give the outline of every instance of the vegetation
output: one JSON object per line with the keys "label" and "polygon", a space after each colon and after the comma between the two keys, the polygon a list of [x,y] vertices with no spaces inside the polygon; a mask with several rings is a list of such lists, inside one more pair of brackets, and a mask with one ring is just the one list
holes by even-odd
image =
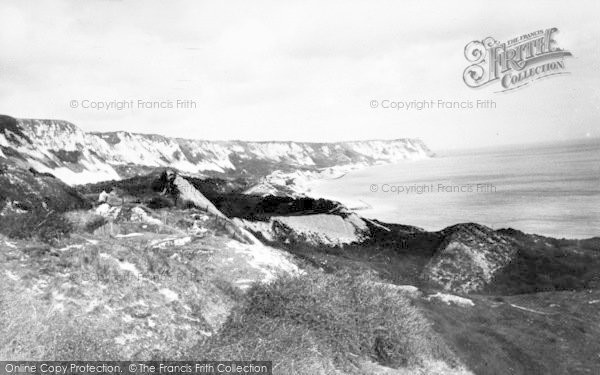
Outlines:
{"label": "vegetation", "polygon": [[5,214],[0,221],[0,233],[5,235],[10,238],[25,239],[36,238],[46,243],[53,243],[65,237],[68,237],[73,229],[72,225],[63,214],[52,211],[47,212],[38,210],[34,210],[23,213],[15,213]]}
{"label": "vegetation", "polygon": [[50,150],[50,152],[54,154],[57,158],[64,162],[71,163],[78,163],[81,158],[82,158],[82,154],[81,151],[77,150],[71,151],[67,151],[62,149],[57,151],[55,150]]}
{"label": "vegetation", "polygon": [[8,203],[20,205],[21,209],[29,211],[34,210],[52,210],[60,213],[75,209],[90,208],[92,204],[87,200],[73,188],[60,181],[49,174],[40,173],[34,169],[28,170],[19,169],[12,167],[7,167],[6,173],[0,174],[0,210]]}
{"label": "vegetation", "polygon": [[74,319],[48,307],[44,302],[34,297],[30,290],[9,290],[7,285],[3,283],[0,287],[0,360],[14,359],[25,360],[71,360],[75,357],[79,360],[104,360],[108,358],[120,358],[108,342],[103,342],[102,337],[116,334],[109,324],[103,328],[106,332],[101,332],[98,325],[89,319],[81,317]]}
{"label": "vegetation", "polygon": [[[256,267],[228,237],[220,236],[219,226],[201,212],[176,208],[171,197],[163,195],[164,181],[153,175],[78,187],[80,192],[93,195],[116,188],[155,209],[162,209],[163,222],[155,226],[132,218],[132,208],[139,203],[123,205],[108,234],[97,229],[108,221],[92,211],[80,194],[53,178],[31,171],[18,174],[21,180],[39,188],[27,196],[0,177],[0,204],[10,202],[0,220],[0,233],[16,239],[38,239],[61,249],[38,243],[0,241],[0,274],[6,275],[0,286],[0,359],[150,359],[154,358],[273,359],[276,374],[365,374],[365,363],[406,368],[425,368],[424,364],[437,361],[459,365],[445,341],[475,373],[502,374],[510,367],[514,373],[565,373],[573,369],[593,369],[599,348],[597,320],[600,297],[596,289],[600,286],[600,238],[584,241],[558,240],[533,236],[511,230],[499,231],[515,240],[519,250],[515,259],[497,275],[486,292],[492,295],[471,296],[475,306],[466,307],[415,297],[410,299],[392,286],[382,287],[381,281],[419,286],[423,268],[439,248],[445,234],[402,225],[369,222],[371,237],[361,243],[326,249],[302,243],[272,243],[297,256],[307,273],[301,276],[285,276],[267,284],[249,284],[254,280],[263,280],[265,270]],[[226,215],[267,221],[270,216],[329,212],[337,206],[334,201],[244,195],[241,182],[213,179],[189,180]],[[205,230],[202,235],[190,235],[197,224]],[[114,233],[141,235],[116,237]],[[185,236],[190,242],[174,243]],[[73,232],[71,240],[59,242]],[[555,290],[580,290],[576,292],[559,292]]]}
{"label": "vegetation", "polygon": [[303,277],[284,277],[270,284],[255,285],[248,293],[244,305],[233,312],[217,336],[197,348],[196,354],[211,358],[268,358],[273,360],[277,374],[329,374],[339,370],[347,374],[361,374],[360,363],[367,360],[394,367],[405,366],[416,366],[433,359],[442,359],[448,362],[453,362],[453,354],[435,338],[427,322],[409,300],[397,292],[377,285],[375,277],[370,274],[352,275],[311,272]]}
{"label": "vegetation", "polygon": [[206,193],[205,195],[221,212],[230,217],[237,217],[252,220],[266,221],[273,216],[286,216],[290,215],[327,213],[337,208],[338,204],[332,201],[324,199],[280,197],[274,196],[269,196],[265,197],[250,195],[232,193],[226,194],[214,194]]}
{"label": "vegetation", "polygon": [[487,289],[488,292],[507,295],[555,291],[600,288],[600,237],[582,241],[576,240],[557,239],[527,235],[519,231],[510,229],[501,231],[509,235],[517,241],[519,248],[517,255],[508,266],[498,273],[491,284]]}
{"label": "vegetation", "polygon": [[[229,217],[235,217],[253,220],[267,220],[272,216],[302,214],[327,213],[337,208],[339,203],[324,199],[282,197],[270,196],[266,197],[242,194],[248,186],[243,180],[226,180],[215,178],[197,179],[199,178],[186,177],[187,180],[222,212]],[[114,188],[122,189],[126,194],[148,201],[150,208],[169,207],[166,198],[157,194],[163,191],[167,184],[164,174],[159,177],[157,173],[145,176],[140,176],[118,181],[109,181],[86,185],[77,187],[81,193],[86,195],[97,194],[104,190],[108,192]]]}
{"label": "vegetation", "polygon": [[101,226],[105,225],[108,221],[104,216],[97,214],[92,211],[78,210],[74,210],[65,213],[64,215],[73,226],[75,231],[80,232],[92,233]]}
{"label": "vegetation", "polygon": [[600,255],[587,251],[575,252],[565,248],[543,247],[545,248],[526,247],[519,250],[515,259],[496,276],[488,289],[495,293],[506,294],[519,294],[566,290],[579,290],[587,288],[600,288]]}
{"label": "vegetation", "polygon": [[170,208],[175,206],[173,205],[175,205],[173,200],[167,197],[163,196],[155,196],[148,200],[146,204],[149,208],[154,209]]}
{"label": "vegetation", "polygon": [[96,216],[91,220],[85,223],[85,231],[89,233],[92,233],[97,229],[104,225],[108,222],[107,219],[101,216]]}
{"label": "vegetation", "polygon": [[164,188],[163,184],[157,176],[155,175],[138,176],[122,180],[118,180],[105,181],[97,183],[77,186],[79,192],[86,195],[91,194],[97,195],[103,191],[109,192],[114,188],[120,189],[126,193],[141,199],[146,198],[150,198],[154,196]]}
{"label": "vegetation", "polygon": [[374,221],[374,223],[367,223],[371,236],[362,242],[333,247],[318,246],[299,241],[285,240],[268,241],[258,233],[254,233],[258,238],[274,247],[284,249],[312,266],[331,272],[344,272],[348,269],[367,272],[374,271],[383,279],[390,283],[421,286],[421,273],[437,249],[443,237],[437,232],[426,232],[416,227]]}
{"label": "vegetation", "polygon": [[31,139],[24,133],[22,131],[18,124],[16,119],[12,117],[4,115],[0,115],[0,133],[2,133],[6,136],[9,141],[19,144],[18,139],[11,134],[15,134],[31,144]]}
{"label": "vegetation", "polygon": [[445,339],[466,366],[475,374],[495,375],[518,374],[522,375],[539,374],[569,375],[574,374],[598,374],[600,343],[600,328],[598,324],[599,304],[590,302],[600,301],[600,289],[574,292],[553,292],[505,296],[501,298],[489,296],[470,296],[474,303],[473,307],[466,307],[434,301],[430,302],[424,301],[419,302],[420,309],[434,325],[436,332]]}

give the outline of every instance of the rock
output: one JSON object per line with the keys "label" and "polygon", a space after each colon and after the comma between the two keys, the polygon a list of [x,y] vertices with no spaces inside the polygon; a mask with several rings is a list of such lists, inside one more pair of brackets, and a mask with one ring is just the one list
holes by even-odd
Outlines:
{"label": "rock", "polygon": [[117,206],[122,206],[124,202],[124,199],[114,190],[108,194],[106,201],[109,205],[114,207]]}
{"label": "rock", "polygon": [[109,195],[106,191],[103,190],[99,195],[98,202],[101,203],[106,203],[108,199]]}
{"label": "rock", "polygon": [[374,284],[378,286],[383,288],[401,293],[409,297],[415,298],[421,296],[422,294],[418,287],[411,285],[398,285],[389,283],[381,282],[375,282]]}
{"label": "rock", "polygon": [[441,301],[447,304],[453,304],[465,307],[471,307],[475,305],[471,299],[466,298],[450,294],[447,294],[438,292],[432,295],[429,295],[426,299],[429,301],[436,299]]}
{"label": "rock", "polygon": [[[140,134],[119,131],[106,133],[86,132],[69,122],[61,120],[16,119],[9,116],[0,116],[0,136],[4,141],[3,146],[10,151],[4,155],[0,150],[0,157],[18,165],[39,166],[40,172],[50,172],[69,184],[80,184],[121,179],[147,173],[155,167],[176,168],[187,174],[200,175],[207,173],[221,173],[233,176],[264,176],[277,171],[283,174],[306,170],[325,177],[337,173],[338,167],[345,169],[349,165],[393,164],[406,159],[421,159],[434,155],[421,140],[408,138],[385,141],[377,140],[333,143],[214,141],[173,138],[158,135]],[[304,176],[298,176],[297,183],[304,181]],[[280,180],[276,173],[271,179]],[[287,180],[288,176],[280,176]]]}
{"label": "rock", "polygon": [[245,229],[230,219],[215,207],[211,201],[210,201],[188,181],[171,170],[166,170],[161,178],[167,183],[162,193],[174,195],[179,205],[183,205],[190,204],[206,212],[215,223],[229,234],[233,238],[241,242],[248,244],[260,243],[257,239]]}
{"label": "rock", "polygon": [[119,214],[122,208],[118,207],[113,207],[107,203],[104,203],[100,205],[95,209],[95,213],[106,218],[113,219],[115,219]]}
{"label": "rock", "polygon": [[429,283],[445,290],[463,293],[468,293],[480,290],[490,282],[496,273],[508,264],[515,256],[517,248],[511,239],[483,225],[468,223],[470,224],[460,224],[447,228],[442,231],[444,239],[433,257],[426,266],[422,274],[422,278]]}
{"label": "rock", "polygon": [[356,214],[350,213],[345,215],[333,214],[314,214],[295,216],[277,216],[271,217],[269,222],[241,220],[236,220],[242,225],[249,230],[255,233],[260,233],[266,241],[297,242],[304,243],[314,246],[319,246],[323,245],[331,247],[340,246],[353,243],[359,243],[369,237],[370,233],[365,221]]}
{"label": "rock", "polygon": [[142,207],[137,206],[131,209],[131,215],[130,220],[133,222],[139,222],[154,225],[159,225],[163,224],[162,221],[149,215]]}

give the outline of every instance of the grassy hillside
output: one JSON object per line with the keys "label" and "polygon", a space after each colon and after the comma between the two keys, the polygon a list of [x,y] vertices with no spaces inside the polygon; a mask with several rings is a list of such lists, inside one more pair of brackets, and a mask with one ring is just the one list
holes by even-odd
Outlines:
{"label": "grassy hillside", "polygon": [[39,173],[32,169],[26,170],[10,166],[6,166],[0,169],[0,211],[11,202],[18,202],[18,207],[24,210],[44,209],[59,212],[63,212],[75,209],[88,208],[92,205],[77,190],[50,175]]}
{"label": "grassy hillside", "polygon": [[[247,195],[242,193],[249,186],[243,179],[227,180],[215,178],[200,179],[191,177],[185,177],[189,182],[227,216],[231,218],[237,217],[252,220],[268,220],[270,216],[318,213],[325,213],[335,209],[339,203],[323,199],[301,198]],[[165,188],[165,181],[161,180],[160,173],[156,173],[117,181],[109,181],[93,184],[89,184],[76,187],[79,192],[90,197],[96,197],[102,190],[109,192],[114,186],[127,194],[147,202],[156,197]]]}
{"label": "grassy hillside", "polygon": [[520,247],[514,260],[494,278],[493,282],[487,290],[492,293],[505,294],[520,294],[540,292],[570,290],[595,289],[600,288],[600,238],[595,238],[584,240],[576,240],[556,239],[545,237],[525,234],[519,231],[505,229],[504,233],[513,237]]}
{"label": "grassy hillside", "polygon": [[67,216],[74,223],[70,238],[63,238],[50,245],[33,239],[22,240],[0,237],[0,360],[91,360],[112,359],[147,360],[159,358],[180,359],[191,353],[190,349],[217,331],[233,307],[242,302],[242,296],[249,286],[297,270],[290,256],[278,250],[262,246],[245,245],[233,240],[209,217],[197,210],[152,210],[138,205],[150,216],[121,215],[90,232],[77,222],[95,220],[96,216],[88,211],[69,212]]}
{"label": "grassy hillside", "polygon": [[[369,235],[360,242],[335,246],[319,246],[293,235],[262,244],[237,242],[217,219],[194,207],[176,207],[173,197],[163,194],[166,182],[157,174],[70,188],[54,178],[19,169],[0,175],[0,194],[3,200],[0,242],[0,359],[200,359],[273,359],[275,374],[501,375],[550,375],[595,374],[600,370],[600,274],[600,239],[560,240],[509,230],[479,230],[480,236],[471,236],[473,224],[459,224],[445,231],[431,232],[405,225],[367,221]],[[517,250],[510,261],[479,294],[448,295],[422,277],[428,263],[445,247],[449,234],[459,231],[466,237],[463,243],[474,254],[498,233]],[[300,215],[332,212],[343,217],[336,201],[243,195],[246,185],[242,180],[188,179],[227,216],[266,221],[273,216]],[[100,191],[118,190],[117,203],[90,208]],[[450,258],[450,268],[460,272],[481,258]]]}
{"label": "grassy hillside", "polygon": [[599,374],[600,367],[600,290],[583,290],[576,292],[556,292],[528,294],[502,297],[480,296],[470,296],[475,304],[472,308],[438,302],[419,301],[419,305],[430,320],[434,322],[434,329],[458,355],[461,359],[475,374],[490,375],[520,374],[525,375],[542,374],[570,375]]}
{"label": "grassy hillside", "polygon": [[46,242],[50,242],[69,235],[72,228],[62,214],[67,211],[77,209],[83,209],[91,207],[91,203],[74,189],[55,178],[46,174],[41,174],[32,169],[26,170],[7,166],[0,170],[0,233],[12,238],[27,238],[36,237]]}
{"label": "grassy hillside", "polygon": [[399,293],[378,285],[379,279],[367,273],[354,275],[344,274],[328,274],[312,271],[305,276],[280,279],[269,285],[257,285],[246,294],[245,303],[232,313],[217,335],[195,349],[196,356],[207,356],[211,358],[270,358],[279,374],[365,374],[364,362],[374,362],[387,367],[412,369],[412,371],[427,371],[436,362],[446,363],[446,374],[461,371],[453,353],[432,331],[428,322],[408,298]]}
{"label": "grassy hillside", "polygon": [[172,209],[154,210],[139,205],[150,218],[122,214],[89,232],[85,221],[96,220],[89,211],[70,211],[67,216],[73,223],[73,234],[51,245],[31,240],[15,240],[0,236],[0,274],[6,279],[0,286],[0,360],[31,359],[60,360],[73,359],[125,359],[146,360],[160,358],[256,359],[266,358],[274,361],[277,374],[374,374],[397,367],[412,371],[442,368],[437,374],[464,373],[455,356],[435,333],[409,298],[381,285],[379,278],[371,274],[327,274],[309,267],[300,275],[289,254],[261,245],[246,245],[231,239],[201,211]]}

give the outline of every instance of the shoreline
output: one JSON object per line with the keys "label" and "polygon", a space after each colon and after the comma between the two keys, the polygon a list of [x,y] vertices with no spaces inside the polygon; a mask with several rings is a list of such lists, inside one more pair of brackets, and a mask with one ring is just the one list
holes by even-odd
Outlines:
{"label": "shoreline", "polygon": [[[348,169],[343,175],[331,178],[324,178],[312,179],[302,184],[303,189],[301,195],[316,199],[326,199],[338,202],[345,206],[349,210],[366,219],[371,220],[376,220],[387,223],[416,226],[422,228],[427,231],[436,232],[453,225],[461,223],[472,222],[487,226],[495,230],[506,229],[514,229],[529,234],[558,239],[577,240],[584,240],[594,238],[600,238],[600,233],[573,234],[557,231],[549,231],[542,226],[533,229],[531,225],[524,225],[521,223],[536,220],[529,218],[514,218],[509,221],[501,223],[493,222],[491,223],[476,217],[458,218],[437,223],[407,220],[397,217],[390,217],[390,210],[389,206],[382,207],[372,200],[363,199],[365,196],[349,197],[345,197],[338,194],[331,194],[322,190],[318,187],[321,182],[329,180],[340,180],[347,176],[352,172],[359,171],[373,167],[379,167],[379,165]],[[540,221],[538,222],[550,224],[552,221]]]}

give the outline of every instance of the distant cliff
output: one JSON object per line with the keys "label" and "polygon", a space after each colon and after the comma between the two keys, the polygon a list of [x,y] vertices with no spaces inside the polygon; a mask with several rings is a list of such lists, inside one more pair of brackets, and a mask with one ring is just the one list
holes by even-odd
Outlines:
{"label": "distant cliff", "polygon": [[146,172],[154,168],[171,167],[188,174],[263,177],[275,171],[291,172],[300,169],[309,170],[355,164],[366,165],[394,163],[406,159],[428,158],[433,154],[421,140],[415,139],[380,140],[328,143],[213,141],[173,138],[158,135],[129,133],[124,131],[105,133],[86,133],[73,124],[65,121],[48,120],[17,119],[7,116],[0,116],[0,159],[27,168],[32,167],[41,172],[49,172],[70,184],[75,184],[123,178]]}

